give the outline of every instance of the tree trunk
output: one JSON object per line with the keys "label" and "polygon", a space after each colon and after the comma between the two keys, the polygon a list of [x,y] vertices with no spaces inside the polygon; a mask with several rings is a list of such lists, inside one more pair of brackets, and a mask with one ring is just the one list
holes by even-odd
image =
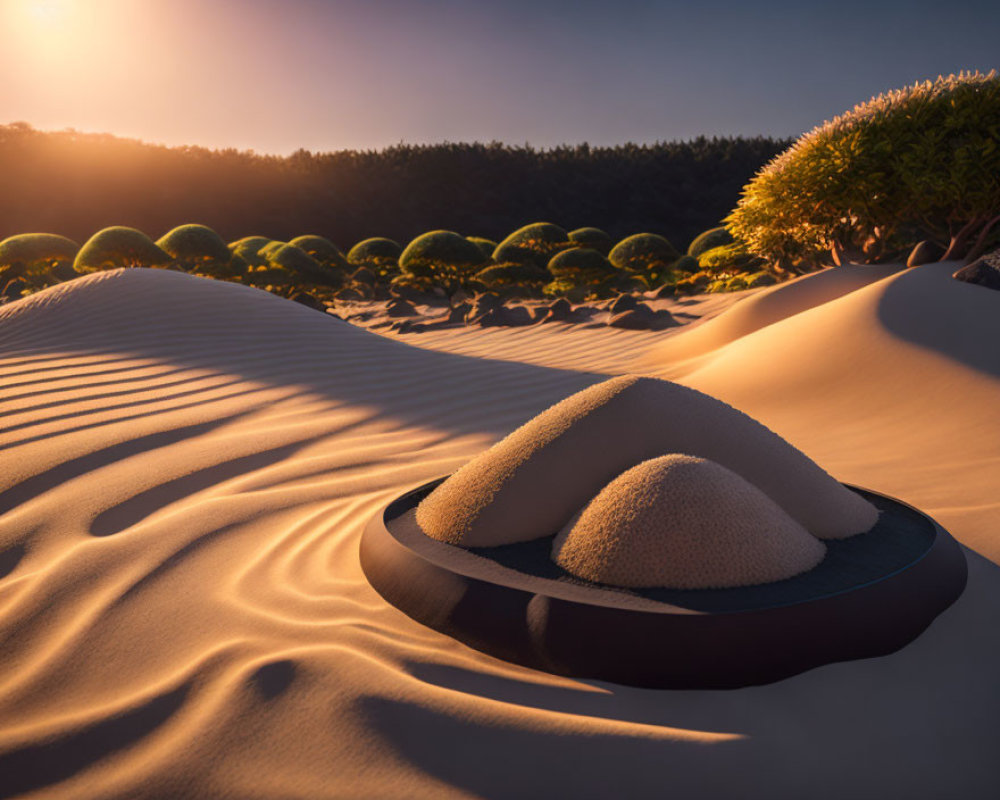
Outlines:
{"label": "tree trunk", "polygon": [[953,235],[947,249],[939,261],[944,261],[955,260],[962,257],[966,251],[966,243],[969,237],[975,229],[985,221],[983,217],[977,217],[964,225],[957,233]]}
{"label": "tree trunk", "polygon": [[966,261],[970,262],[977,258],[983,252],[988,235],[993,226],[1000,222],[1000,213],[989,221],[981,230],[974,244],[968,251],[966,255]]}

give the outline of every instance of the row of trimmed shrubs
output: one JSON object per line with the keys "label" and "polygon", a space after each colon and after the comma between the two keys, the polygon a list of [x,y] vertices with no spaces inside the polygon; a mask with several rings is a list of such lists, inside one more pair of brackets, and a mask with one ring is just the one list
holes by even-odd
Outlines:
{"label": "row of trimmed shrubs", "polygon": [[100,230],[81,247],[68,238],[52,234],[20,234],[0,241],[0,289],[15,283],[18,295],[85,273],[125,267],[166,267],[251,285],[288,295],[303,289],[330,299],[346,288],[352,297],[372,297],[377,287],[404,287],[420,291],[438,289],[507,290],[530,296],[567,296],[577,301],[625,291],[643,291],[666,286],[679,293],[738,290],[773,283],[775,279],[721,227],[700,234],[682,255],[664,237],[649,233],[636,234],[616,243],[600,228],[582,228],[568,232],[554,224],[542,222],[523,226],[500,242],[443,230],[420,234],[404,248],[388,238],[370,238],[356,244],[346,254],[326,238],[308,234],[284,243],[261,236],[248,236],[227,244],[213,229],[195,223],[178,226],[155,242],[136,228],[117,226]]}

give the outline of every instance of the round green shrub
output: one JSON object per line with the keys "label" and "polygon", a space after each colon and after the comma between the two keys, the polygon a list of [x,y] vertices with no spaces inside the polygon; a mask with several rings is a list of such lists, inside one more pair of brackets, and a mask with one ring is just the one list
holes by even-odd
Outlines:
{"label": "round green shrub", "polygon": [[234,255],[238,255],[250,267],[266,266],[267,258],[259,255],[261,249],[273,242],[271,238],[260,236],[247,236],[233,242],[229,243],[228,248]]}
{"label": "round green shrub", "polygon": [[402,247],[396,242],[390,239],[381,237],[372,237],[357,243],[348,252],[346,258],[350,264],[359,267],[367,267],[378,275],[383,276],[396,272],[398,268],[398,261],[402,253]]}
{"label": "round green shrub", "polygon": [[157,241],[156,245],[169,255],[175,264],[185,269],[195,269],[204,264],[225,265],[230,261],[232,255],[226,244],[216,232],[207,226],[196,224],[186,224],[174,228]]}
{"label": "round green shrub", "polygon": [[574,285],[597,285],[616,278],[620,274],[613,264],[599,252],[588,248],[575,247],[558,253],[549,261],[548,270],[557,282],[568,282]]}
{"label": "round green shrub", "polygon": [[468,236],[467,239],[478,247],[483,254],[485,259],[489,260],[497,246],[497,242],[483,237]]}
{"label": "round green shrub", "polygon": [[541,222],[527,225],[515,231],[508,236],[497,246],[492,255],[492,260],[496,263],[532,263],[539,267],[544,268],[554,254],[573,246],[566,231],[553,223]]}
{"label": "round green shrub", "polygon": [[700,268],[698,259],[690,255],[683,255],[671,265],[671,271],[683,273],[692,273],[697,272]]}
{"label": "round green shrub", "polygon": [[284,271],[290,275],[293,283],[311,283],[336,288],[343,284],[343,273],[329,268],[321,264],[299,247],[291,244],[272,243],[280,246],[274,248],[270,245],[260,252],[267,251],[268,264],[270,268]]}
{"label": "round green shrub", "polygon": [[15,235],[0,241],[0,270],[6,270],[19,263],[23,276],[44,276],[50,274],[55,270],[64,275],[67,274],[66,269],[71,267],[80,246],[70,239],[56,234],[37,233]]}
{"label": "round green shrub", "polygon": [[411,276],[433,278],[444,284],[470,277],[483,265],[486,259],[479,247],[460,235],[451,231],[437,230],[420,235],[410,242],[399,258],[399,266],[403,273]]}
{"label": "round green shrub", "polygon": [[346,272],[350,272],[350,265],[344,255],[336,245],[328,239],[317,235],[303,235],[293,239],[288,243],[300,248],[323,266]]}
{"label": "round green shrub", "polygon": [[104,229],[94,234],[77,253],[73,266],[77,272],[92,272],[127,267],[149,267],[162,266],[171,262],[171,257],[159,247],[145,234],[134,228],[122,226],[112,226]]}
{"label": "round green shrub", "polygon": [[607,256],[613,247],[614,242],[610,235],[598,228],[594,227],[582,227],[569,232],[568,239],[572,242],[574,246],[588,248]]}
{"label": "round green shrub", "polygon": [[773,285],[777,283],[776,277],[767,271],[759,271],[749,275],[745,278],[746,288],[758,288]]}
{"label": "round green shrub", "polygon": [[689,276],[677,281],[675,288],[677,292],[681,294],[690,293],[696,293],[702,291],[713,279],[711,273],[700,271]]}
{"label": "round green shrub", "polygon": [[690,244],[687,250],[687,255],[696,259],[708,250],[718,247],[733,243],[734,239],[725,226],[720,226],[705,231],[697,236]]}
{"label": "round green shrub", "polygon": [[723,245],[706,251],[699,257],[698,262],[700,269],[715,273],[745,271],[760,266],[762,260],[749,253],[741,243],[735,242],[728,245]]}
{"label": "round green shrub", "polygon": [[665,273],[680,255],[667,239],[659,235],[648,233],[639,233],[628,237],[617,244],[610,252],[608,258],[615,267],[630,272],[640,274]]}
{"label": "round green shrub", "polygon": [[1000,219],[1000,149],[997,145],[1000,126],[1000,78],[995,71],[985,75],[976,72],[943,77],[878,96],[807,133],[758,172],[745,188],[737,207],[726,220],[729,231],[754,254],[783,266],[859,259],[870,262],[896,257],[920,240],[930,239],[947,248],[942,260],[973,256],[984,247]]}
{"label": "round green shrub", "polygon": [[270,262],[271,256],[289,243],[273,240],[271,240],[257,251],[257,256],[266,262]]}
{"label": "round green shrub", "polygon": [[494,265],[485,268],[476,273],[475,279],[490,287],[515,286],[540,286],[551,281],[552,277],[548,270],[538,267],[534,264],[507,263]]}

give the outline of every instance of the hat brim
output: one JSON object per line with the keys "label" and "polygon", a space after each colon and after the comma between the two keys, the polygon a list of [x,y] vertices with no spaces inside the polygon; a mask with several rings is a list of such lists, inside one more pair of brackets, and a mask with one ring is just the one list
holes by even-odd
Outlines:
{"label": "hat brim", "polygon": [[415,523],[416,505],[445,479],[440,478],[404,494],[386,506],[368,523],[359,546],[362,569],[371,584],[384,599],[417,621],[497,658],[558,674],[652,688],[733,688],[772,682],[827,663],[886,655],[906,646],[961,595],[966,582],[966,561],[958,544],[939,524],[909,505],[877,493],[847,485],[880,508],[879,522],[869,533],[829,542],[827,558],[813,570],[785,581],[749,587],[701,590],[626,590],[580,581],[565,573],[547,557],[552,538],[496,548],[464,549],[429,538]]}

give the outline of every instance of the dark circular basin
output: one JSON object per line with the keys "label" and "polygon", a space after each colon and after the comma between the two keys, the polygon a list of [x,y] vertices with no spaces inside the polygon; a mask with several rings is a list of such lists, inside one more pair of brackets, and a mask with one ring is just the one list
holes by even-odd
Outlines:
{"label": "dark circular basin", "polygon": [[815,569],[784,581],[748,587],[704,590],[622,589],[576,579],[549,560],[552,537],[502,547],[465,549],[429,538],[415,521],[416,505],[445,478],[439,478],[397,498],[372,518],[361,539],[360,562],[371,585],[387,601],[417,621],[495,657],[556,674],[652,688],[733,688],[771,682],[829,663],[889,654],[907,645],[960,596],[966,581],[966,560],[954,539],[930,518],[905,503],[871,491],[847,486],[880,508],[880,520],[870,532],[841,540],[827,540],[827,556]]}

